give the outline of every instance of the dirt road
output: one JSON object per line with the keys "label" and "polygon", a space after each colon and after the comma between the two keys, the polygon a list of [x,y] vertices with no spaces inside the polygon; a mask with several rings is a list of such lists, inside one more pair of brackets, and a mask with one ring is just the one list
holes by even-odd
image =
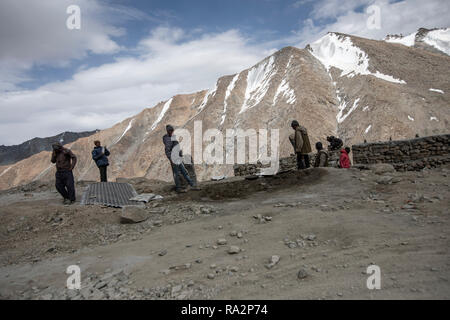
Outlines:
{"label": "dirt road", "polygon": [[[203,183],[201,192],[191,191],[180,196],[172,194],[167,185],[145,186],[166,196],[163,201],[148,204],[149,219],[139,224],[123,225],[119,223],[120,209],[101,207],[63,206],[50,185],[36,190],[7,192],[0,194],[1,225],[0,230],[0,298],[37,299],[434,299],[450,299],[449,166],[431,171],[401,173],[383,169],[363,170],[311,169],[304,172],[289,172],[276,177],[251,180],[236,178],[224,181]],[[66,267],[77,264],[81,269],[81,290],[66,290]],[[373,264],[381,268],[381,290],[367,289],[367,267]],[[145,182],[141,181],[135,187],[139,190]]]}

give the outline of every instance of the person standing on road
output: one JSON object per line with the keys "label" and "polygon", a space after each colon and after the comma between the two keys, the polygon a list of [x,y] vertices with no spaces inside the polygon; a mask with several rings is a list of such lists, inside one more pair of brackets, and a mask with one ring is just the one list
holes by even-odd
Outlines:
{"label": "person standing on road", "polygon": [[72,204],[76,201],[74,181],[73,170],[77,162],[77,157],[73,154],[71,150],[64,148],[58,141],[52,145],[53,150],[51,158],[51,162],[56,164],[55,185],[56,189],[63,197],[63,204]]}
{"label": "person standing on road", "polygon": [[350,168],[351,166],[349,157],[347,151],[344,149],[343,149],[339,152],[341,152],[339,163],[340,168]]}
{"label": "person standing on road", "polygon": [[99,169],[100,173],[100,178],[101,182],[107,182],[107,168],[109,165],[108,157],[110,154],[109,150],[105,147],[102,147],[100,141],[96,140],[97,141],[94,141],[95,146],[92,152],[92,158],[96,163]]}
{"label": "person standing on road", "polygon": [[291,124],[291,126],[295,132],[294,139],[294,147],[297,157],[297,166],[299,170],[309,168],[310,166],[310,160],[308,154],[312,151],[310,142],[306,128],[302,126],[300,126],[298,121],[294,120]]}
{"label": "person standing on road", "polygon": [[317,153],[314,164],[314,167],[328,167],[328,154],[323,148],[323,146],[321,142],[317,142],[316,145]]}
{"label": "person standing on road", "polygon": [[176,147],[175,152],[179,147],[179,143],[173,134],[174,133],[174,129],[171,125],[167,125],[166,128],[167,134],[163,136],[163,143],[165,147],[165,153],[167,157],[170,162],[172,170],[175,183],[176,190],[177,194],[183,192],[181,188],[181,184],[179,174],[181,173],[191,187],[192,190],[200,190],[194,182],[190,177],[182,161],[182,152],[183,151],[179,150],[179,157],[174,158],[172,154]]}

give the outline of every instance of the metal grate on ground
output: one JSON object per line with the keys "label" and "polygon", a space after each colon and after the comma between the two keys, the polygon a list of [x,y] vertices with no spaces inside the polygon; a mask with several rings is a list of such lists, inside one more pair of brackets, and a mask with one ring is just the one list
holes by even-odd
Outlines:
{"label": "metal grate on ground", "polygon": [[128,200],[138,195],[133,186],[127,183],[102,182],[100,183],[95,183],[88,186],[84,192],[81,203],[83,205],[104,205],[113,207],[134,206],[138,206],[142,204],[138,201],[134,201]]}

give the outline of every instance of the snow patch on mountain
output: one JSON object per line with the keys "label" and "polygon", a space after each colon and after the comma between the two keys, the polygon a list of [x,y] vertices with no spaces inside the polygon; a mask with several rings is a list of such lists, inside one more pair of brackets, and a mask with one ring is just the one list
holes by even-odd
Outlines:
{"label": "snow patch on mountain", "polygon": [[233,90],[239,77],[239,74],[236,74],[228,86],[226,90],[226,92],[224,102],[224,107],[220,124],[221,126],[224,122],[226,117],[227,105],[227,100],[231,94],[231,93]]}
{"label": "snow patch on mountain", "polygon": [[285,80],[287,79],[283,79],[278,88],[273,100],[273,104],[275,104],[278,99],[278,98],[282,93],[282,97],[286,97],[287,99],[287,103],[292,104],[294,104],[296,100],[295,92],[294,91],[289,85],[288,81]]}
{"label": "snow patch on mountain", "polygon": [[410,121],[414,121],[414,118],[409,115],[408,114],[408,118]]}
{"label": "snow patch on mountain", "polygon": [[436,118],[438,117],[435,117],[431,116],[430,119],[430,121],[440,121]]}
{"label": "snow patch on mountain", "polygon": [[165,103],[157,119],[153,124],[151,128],[152,132],[155,129],[158,124],[163,118],[165,114],[168,110],[169,109],[171,104],[173,100],[173,98],[171,98]]}
{"label": "snow patch on mountain", "polygon": [[203,110],[203,109],[206,105],[210,97],[215,95],[217,90],[218,85],[216,81],[214,88],[209,90],[208,91],[205,96],[201,104],[198,109],[199,109],[199,111]]}
{"label": "snow patch on mountain", "polygon": [[411,47],[415,45],[415,40],[417,32],[414,33],[407,36],[401,37],[403,36],[389,36],[384,39],[384,41],[391,43],[396,43],[401,44],[406,46]]}
{"label": "snow patch on mountain", "polygon": [[429,91],[435,92],[439,93],[444,94],[444,91],[443,91],[439,89],[430,88]]}
{"label": "snow patch on mountain", "polygon": [[372,126],[373,125],[370,125],[366,128],[365,133],[366,135],[370,130]]}
{"label": "snow patch on mountain", "polygon": [[270,58],[254,67],[248,71],[247,78],[247,85],[245,93],[245,97],[244,102],[240,111],[240,114],[253,107],[260,103],[269,89],[270,83],[272,78],[275,73],[274,62],[274,58],[272,55]]}
{"label": "snow patch on mountain", "polygon": [[114,145],[120,141],[131,128],[134,121],[134,119],[131,119],[128,125],[122,134],[116,141],[113,145]]}
{"label": "snow patch on mountain", "polygon": [[6,173],[11,169],[11,166],[9,167],[3,171],[0,175],[0,177],[4,175]]}
{"label": "snow patch on mountain", "polygon": [[377,70],[375,74],[371,73],[376,77],[382,79],[386,81],[392,82],[394,83],[405,84],[407,83],[403,80],[397,79],[392,76],[383,74],[378,71]]}
{"label": "snow patch on mountain", "polygon": [[445,28],[447,29],[441,29],[429,31],[423,39],[423,42],[443,52],[448,55],[450,55],[450,28]]}
{"label": "snow patch on mountain", "polygon": [[338,122],[338,123],[342,123],[358,106],[358,102],[360,101],[360,98],[359,98],[354,101],[353,105],[350,109],[345,115],[344,112],[347,108],[347,102],[345,101],[342,102],[339,107],[339,112],[336,117]]}
{"label": "snow patch on mountain", "polygon": [[310,51],[325,67],[328,72],[332,66],[341,70],[342,70],[340,77],[346,76],[351,78],[356,75],[372,75],[383,80],[401,84],[406,84],[406,82],[389,75],[382,74],[377,70],[374,74],[368,70],[369,66],[369,57],[364,51],[354,45],[350,38],[350,37],[330,33],[310,45]]}
{"label": "snow patch on mountain", "polygon": [[288,71],[291,66],[293,57],[293,55],[291,55],[286,66],[286,71]]}

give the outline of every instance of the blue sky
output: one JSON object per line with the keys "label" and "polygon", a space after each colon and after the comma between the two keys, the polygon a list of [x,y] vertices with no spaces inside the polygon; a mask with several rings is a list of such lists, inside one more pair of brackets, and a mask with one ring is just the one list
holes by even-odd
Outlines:
{"label": "blue sky", "polygon": [[[211,0],[177,1],[169,1],[116,0],[107,2],[110,7],[115,7],[119,10],[126,6],[135,9],[137,17],[118,22],[117,25],[125,29],[127,34],[121,36],[113,37],[114,41],[119,45],[129,49],[136,47],[141,39],[145,38],[153,29],[162,26],[178,27],[184,30],[191,30],[197,35],[207,32],[220,33],[232,29],[240,30],[248,39],[249,43],[266,42],[272,40],[284,39],[288,35],[301,27],[302,22],[306,20],[313,7],[313,1],[271,0],[240,0],[218,1]],[[86,68],[112,62],[114,58],[136,54],[130,50],[125,50],[114,55],[106,54],[90,54],[81,60],[75,59],[71,61],[70,65],[63,68],[46,65],[33,67],[29,73],[31,79],[20,84],[24,88],[31,89],[39,87],[42,83],[60,80],[69,79],[76,70],[82,66]],[[287,41],[280,44],[279,47],[292,44]]]}
{"label": "blue sky", "polygon": [[[301,48],[325,35],[327,31],[336,31],[380,40],[387,34],[398,33],[409,34],[421,27],[450,27],[450,2],[438,0],[423,1],[419,0],[239,0],[218,1],[214,0],[169,1],[155,0],[1,0],[0,5],[0,79],[0,144],[16,144],[37,136],[42,137],[53,135],[67,130],[77,131],[107,128],[178,93],[194,92],[211,87],[218,77],[242,71],[284,46],[291,45]],[[81,11],[81,30],[68,30],[66,26],[67,6],[77,4]],[[381,10],[381,27],[376,29],[368,29],[366,23],[369,15],[366,11],[370,5],[377,5]]]}

